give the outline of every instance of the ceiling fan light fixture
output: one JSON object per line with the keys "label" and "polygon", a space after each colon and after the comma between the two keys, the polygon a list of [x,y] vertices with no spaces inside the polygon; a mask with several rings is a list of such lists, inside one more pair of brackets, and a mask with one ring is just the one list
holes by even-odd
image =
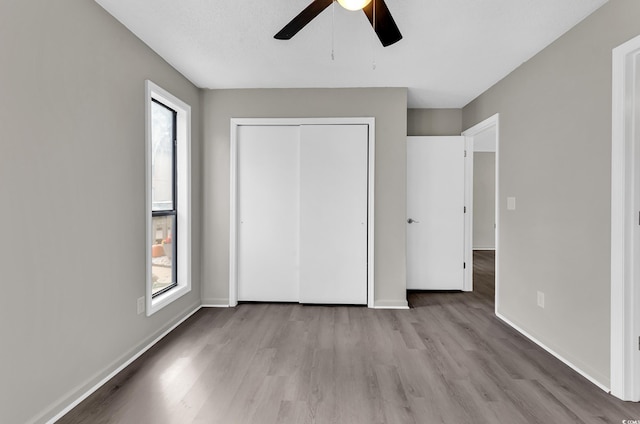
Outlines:
{"label": "ceiling fan light fixture", "polygon": [[[361,10],[366,16],[383,47],[387,47],[399,41],[403,38],[386,4],[385,0],[337,0],[342,7],[351,10]],[[278,32],[274,36],[275,39],[282,40],[289,40],[321,13],[330,6],[335,7],[335,0],[312,0],[312,2]]]}
{"label": "ceiling fan light fixture", "polygon": [[344,8],[348,10],[355,11],[360,10],[367,6],[372,0],[337,0],[340,5]]}

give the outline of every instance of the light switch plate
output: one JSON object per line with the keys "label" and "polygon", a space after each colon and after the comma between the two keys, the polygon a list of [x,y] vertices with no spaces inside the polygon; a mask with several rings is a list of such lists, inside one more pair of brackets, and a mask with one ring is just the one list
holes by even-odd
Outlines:
{"label": "light switch plate", "polygon": [[145,310],[145,298],[144,296],[137,299],[137,314],[142,314]]}
{"label": "light switch plate", "polygon": [[514,197],[507,197],[507,210],[515,210],[516,208],[516,198]]}

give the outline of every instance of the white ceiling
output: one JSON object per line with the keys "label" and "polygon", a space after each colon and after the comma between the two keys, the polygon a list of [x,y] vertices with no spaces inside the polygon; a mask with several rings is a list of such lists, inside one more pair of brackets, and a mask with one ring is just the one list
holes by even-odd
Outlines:
{"label": "white ceiling", "polygon": [[[207,88],[380,87],[408,87],[409,108],[459,108],[464,106],[598,8],[608,0],[385,0],[405,39],[385,49],[381,46],[363,12],[349,12],[335,3],[335,10],[330,6],[290,41],[275,40],[272,36],[309,4],[312,0],[95,0],[198,87]],[[331,59],[332,37],[334,41],[335,60]]]}

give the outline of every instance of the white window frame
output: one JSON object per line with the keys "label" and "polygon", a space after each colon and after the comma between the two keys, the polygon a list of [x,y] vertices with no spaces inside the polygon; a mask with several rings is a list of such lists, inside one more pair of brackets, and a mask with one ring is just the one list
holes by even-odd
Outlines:
{"label": "white window frame", "polygon": [[[145,84],[146,95],[145,100],[146,146],[145,154],[146,160],[145,178],[146,204],[146,286],[145,290],[146,306],[146,315],[149,316],[191,291],[191,177],[190,173],[191,165],[191,107],[187,104],[152,82],[147,80]],[[179,234],[176,235],[177,243],[177,286],[155,297],[152,297],[152,264],[151,259],[152,241],[152,184],[151,153],[152,149],[151,128],[151,112],[152,98],[177,111],[176,124],[177,146],[176,150],[177,158],[176,162],[177,210],[176,221]]]}

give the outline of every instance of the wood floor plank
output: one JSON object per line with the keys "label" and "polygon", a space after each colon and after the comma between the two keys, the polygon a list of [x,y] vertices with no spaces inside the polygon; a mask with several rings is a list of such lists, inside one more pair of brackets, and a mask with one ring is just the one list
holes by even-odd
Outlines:
{"label": "wood floor plank", "polygon": [[58,423],[117,424],[244,424],[412,424],[475,424],[620,423],[624,420],[640,419],[640,404],[617,401],[494,316],[493,251],[474,253],[474,291],[470,293],[452,292],[408,292],[409,310],[372,310],[364,307],[249,303],[228,309],[202,309],[61,419]]}

